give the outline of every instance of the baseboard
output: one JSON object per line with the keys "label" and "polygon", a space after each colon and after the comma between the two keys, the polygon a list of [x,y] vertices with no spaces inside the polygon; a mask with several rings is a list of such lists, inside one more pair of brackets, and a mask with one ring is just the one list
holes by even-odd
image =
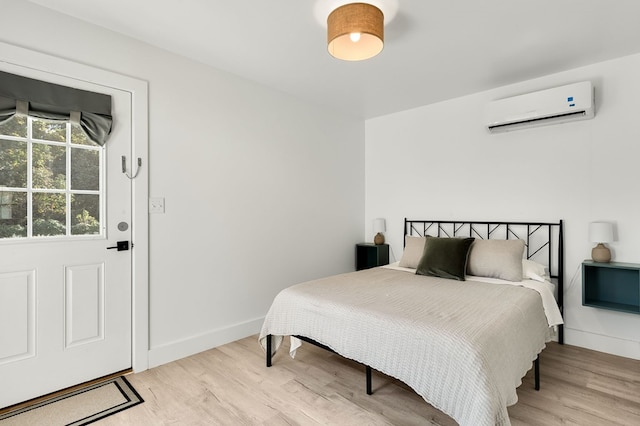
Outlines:
{"label": "baseboard", "polygon": [[565,327],[565,343],[597,351],[624,357],[633,359],[640,360],[640,342],[587,332],[581,330],[573,329]]}
{"label": "baseboard", "polygon": [[[259,318],[210,331],[205,333],[151,348],[149,351],[149,368],[155,367],[170,362],[219,346],[241,339],[259,332],[264,321],[264,317]],[[256,339],[256,348],[259,349],[259,345]]]}

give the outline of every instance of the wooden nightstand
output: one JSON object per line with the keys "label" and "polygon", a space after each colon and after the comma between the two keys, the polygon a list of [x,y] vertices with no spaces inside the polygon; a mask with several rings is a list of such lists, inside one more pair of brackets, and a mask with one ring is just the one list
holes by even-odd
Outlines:
{"label": "wooden nightstand", "polygon": [[376,245],[372,243],[360,243],[356,245],[356,270],[361,270],[389,264],[389,245],[387,244]]}
{"label": "wooden nightstand", "polygon": [[586,261],[582,263],[583,281],[583,305],[604,309],[640,314],[640,264],[622,263],[613,262],[609,263],[601,263]]}

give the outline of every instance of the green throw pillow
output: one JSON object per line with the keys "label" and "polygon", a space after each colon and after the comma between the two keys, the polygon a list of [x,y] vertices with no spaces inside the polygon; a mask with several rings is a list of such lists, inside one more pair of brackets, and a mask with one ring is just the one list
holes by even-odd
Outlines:
{"label": "green throw pillow", "polygon": [[467,264],[468,253],[475,238],[446,238],[432,237],[426,239],[422,256],[418,265],[416,272],[417,275],[426,275],[458,280],[464,281]]}

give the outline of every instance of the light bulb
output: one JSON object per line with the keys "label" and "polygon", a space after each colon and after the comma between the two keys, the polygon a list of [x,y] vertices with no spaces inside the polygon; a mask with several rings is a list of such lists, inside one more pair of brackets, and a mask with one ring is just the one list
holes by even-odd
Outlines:
{"label": "light bulb", "polygon": [[350,35],[349,35],[352,42],[357,42],[360,40],[361,34],[358,32],[353,32],[355,33],[350,33]]}

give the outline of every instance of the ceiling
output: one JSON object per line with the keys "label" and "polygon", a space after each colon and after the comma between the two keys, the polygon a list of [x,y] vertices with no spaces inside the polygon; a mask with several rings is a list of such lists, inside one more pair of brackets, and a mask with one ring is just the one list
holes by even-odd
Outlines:
{"label": "ceiling", "polygon": [[326,50],[326,16],[333,7],[350,1],[328,0],[29,0],[36,3],[287,93],[304,100],[367,119],[494,88],[610,59],[640,52],[640,0],[370,0],[385,12],[385,46],[381,54],[367,61],[345,62],[331,57]]}

